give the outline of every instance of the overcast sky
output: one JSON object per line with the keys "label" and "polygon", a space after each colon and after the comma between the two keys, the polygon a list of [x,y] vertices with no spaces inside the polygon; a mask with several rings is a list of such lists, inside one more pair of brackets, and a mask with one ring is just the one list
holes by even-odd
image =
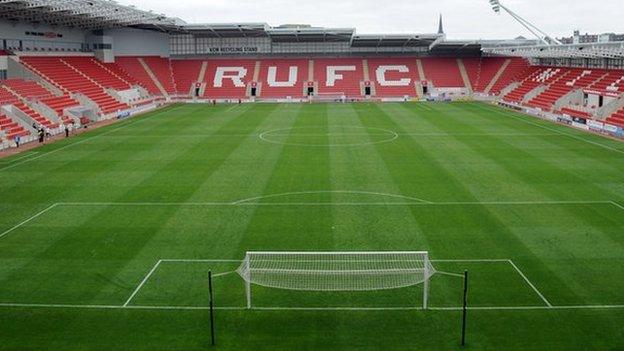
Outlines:
{"label": "overcast sky", "polygon": [[[284,24],[308,24],[325,27],[355,27],[359,34],[420,33],[430,33],[437,30],[437,16],[441,13],[444,17],[445,30],[450,39],[488,39],[511,38],[521,35],[530,37],[530,33],[507,14],[494,15],[487,0],[313,0],[309,1],[289,0],[117,0],[123,4],[131,4],[143,9],[163,13],[171,17],[178,17],[190,23],[266,22],[273,26]],[[553,36],[570,36],[575,28],[584,32],[602,33],[607,32],[624,32],[624,0],[502,0],[503,3]]]}

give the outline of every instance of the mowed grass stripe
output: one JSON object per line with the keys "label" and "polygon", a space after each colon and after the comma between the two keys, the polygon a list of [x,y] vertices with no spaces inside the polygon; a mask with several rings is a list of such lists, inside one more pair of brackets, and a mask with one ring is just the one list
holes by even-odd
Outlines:
{"label": "mowed grass stripe", "polygon": [[[185,173],[172,177],[168,173],[179,169],[180,164],[187,162],[187,155],[204,152],[204,145],[199,139],[183,148],[177,150],[179,157],[173,161],[161,165],[159,169],[145,174],[144,180],[116,201],[130,201],[137,196],[144,199],[150,195],[154,196],[153,201],[160,201],[166,199],[176,202],[183,202],[192,196],[195,190],[202,180],[211,173],[242,140],[234,139],[222,149],[222,157],[214,159],[212,163],[204,165],[191,174]],[[152,238],[157,237],[161,229],[170,218],[174,216],[179,209],[174,206],[159,209],[160,213],[157,221],[151,221],[150,224],[130,237],[116,238],[129,256],[108,261],[105,254],[103,259],[98,258],[90,262],[87,258],[83,258],[85,266],[97,266],[99,275],[106,278],[97,283],[92,283],[90,289],[82,294],[82,301],[91,302],[100,292],[109,294],[110,280],[118,279],[123,282],[122,286],[117,287],[117,295],[121,293],[120,289],[129,293],[135,288],[127,283],[141,279],[143,272],[137,269],[135,256],[139,261],[143,256],[145,264],[152,264],[154,252],[142,253],[142,248],[148,245]],[[71,251],[75,238],[85,234],[84,228],[78,227],[63,233],[64,228],[59,228],[64,235],[55,241],[50,243],[47,249],[33,258],[30,264],[23,266],[5,280],[10,281],[18,281],[23,276],[31,276],[43,267],[38,264],[37,259],[52,256],[59,256],[60,261],[74,256],[83,257],[83,253]],[[106,223],[108,212],[106,207],[102,207],[83,217],[87,221],[91,223]],[[225,129],[235,125],[250,127],[251,122],[244,112],[224,124],[221,128]],[[97,240],[106,241],[111,233],[100,232],[98,237],[95,232],[91,232],[90,242],[92,246]],[[54,267],[56,272],[49,272],[53,276],[62,276],[67,267],[61,264]],[[168,182],[180,182],[185,187],[176,187],[174,193],[170,187],[163,186]],[[128,275],[136,278],[125,276],[121,271],[128,265]],[[109,246],[110,250],[120,250],[114,246]],[[264,116],[255,119],[257,124]],[[133,216],[132,210],[126,216]],[[112,257],[116,256],[111,251]]]}
{"label": "mowed grass stripe", "polygon": [[[45,157],[41,158],[7,171],[0,171],[0,180],[3,184],[0,200],[3,216],[0,217],[0,222],[6,230],[22,219],[29,217],[43,206],[49,206],[54,202],[58,202],[75,197],[81,197],[97,188],[90,182],[95,178],[101,177],[101,173],[108,170],[107,165],[98,163],[93,165],[89,163],[90,158],[106,150],[106,146],[101,139],[91,140],[105,133],[115,133],[123,128],[128,128],[137,123],[158,123],[163,119],[167,119],[167,113],[178,114],[185,110],[179,105],[139,117],[135,120],[122,121],[119,125],[108,126],[76,137],[76,139],[87,141],[81,144],[74,146],[72,139],[64,140],[59,143],[70,147],[50,155],[41,152]],[[107,187],[106,192],[114,192],[120,183],[116,180],[115,185]],[[43,146],[43,149],[60,150],[52,145]],[[128,153],[121,153],[116,157],[122,157]],[[146,147],[143,151],[149,152],[150,148]],[[49,159],[62,161],[48,161]],[[81,149],[91,150],[86,152]]]}
{"label": "mowed grass stripe", "polygon": [[[278,251],[282,250],[334,250],[333,234],[330,226],[333,220],[331,208],[323,206],[294,206],[284,207],[263,206],[258,208],[245,234],[245,238],[240,247],[241,252],[252,250]],[[324,191],[331,188],[329,176],[329,152],[327,148],[309,147],[294,145],[300,140],[297,133],[300,129],[315,128],[327,134],[328,130],[327,104],[321,104],[304,107],[297,116],[283,118],[294,118],[289,135],[284,141],[285,145],[274,144],[273,146],[281,151],[265,188],[258,196],[269,196],[293,192],[312,191]],[[285,196],[254,200],[260,202],[331,202],[331,195],[326,192],[307,195]],[[328,136],[320,136],[315,141],[328,142]]]}
{"label": "mowed grass stripe", "polygon": [[[496,194],[509,193],[511,197],[516,198],[528,194],[540,194],[537,199],[553,200],[561,197],[567,184],[558,185],[562,181],[571,179],[570,186],[583,183],[585,179],[577,178],[555,166],[541,160],[542,154],[535,151],[530,153],[507,142],[505,137],[495,136],[485,141],[469,138],[454,137],[450,139],[465,145],[471,150],[472,155],[462,151],[462,155],[471,159],[486,158],[498,165],[501,169],[493,174],[497,174],[498,179],[493,179],[494,184],[507,184],[509,190],[495,192]],[[566,224],[574,227],[593,228],[588,222],[592,216],[584,215],[587,210],[596,206],[562,206],[557,212],[556,218],[563,218],[562,222],[555,232],[552,228],[546,228],[541,232],[533,232],[530,227],[517,227],[509,226],[516,236],[541,257],[545,254],[543,248],[547,248],[542,237],[547,236],[554,238],[560,228],[565,228]],[[557,269],[552,268],[548,271],[558,273],[561,282],[567,282],[567,287],[558,286],[546,275],[542,275],[546,280],[539,285],[552,287],[552,293],[570,290],[584,294],[587,290],[577,286],[573,288],[569,286],[571,282],[590,271],[579,272],[580,266],[571,265]],[[592,238],[606,246],[612,245],[606,234],[599,231],[592,231]],[[466,120],[454,121],[454,125],[463,126],[464,131],[478,131],[471,124],[472,118]],[[600,189],[593,189],[589,186],[587,194],[577,193],[573,194],[582,198],[594,196],[600,196]],[[567,256],[566,243],[574,244],[565,240],[565,235],[562,235],[560,256]],[[430,122],[445,131],[446,125],[442,116]],[[542,265],[557,265],[557,261],[543,260],[534,266],[538,272]],[[614,211],[602,212],[599,217],[606,221],[610,221]],[[578,294],[564,296],[571,303],[579,303]],[[461,108],[471,106],[464,104],[456,105],[441,105],[450,108]],[[495,211],[503,222],[509,222],[509,217]],[[526,266],[530,267],[534,262],[521,262]],[[535,216],[541,211],[540,207],[535,207]],[[472,115],[469,111],[461,115]],[[545,183],[544,179],[553,179]],[[600,206],[603,210],[609,206]],[[556,173],[549,177],[549,173]],[[514,178],[520,182],[513,182]],[[512,191],[519,191],[515,195]],[[580,265],[586,268],[589,265]],[[552,254],[552,247],[549,252]]]}
{"label": "mowed grass stripe", "polygon": [[[39,184],[8,178],[12,194],[0,189],[2,221],[10,227],[42,209],[38,206],[59,202],[156,202],[169,205],[148,206],[60,205],[0,241],[0,302],[19,302],[122,305],[158,258],[240,259],[246,250],[297,250],[428,249],[435,259],[511,259],[552,304],[559,306],[622,305],[622,235],[624,212],[608,203],[554,203],[480,204],[483,200],[542,198],[558,201],[588,195],[586,183],[596,196],[617,200],[624,187],[616,178],[620,161],[608,162],[616,153],[509,117],[503,110],[481,112],[474,104],[341,104],[220,106],[190,105],[96,139],[54,153],[49,176],[38,178]],[[222,349],[301,349],[313,344],[316,349],[454,349],[457,345],[459,311],[217,311],[218,347]],[[6,326],[0,349],[202,349],[210,342],[206,328],[206,311],[101,310],[30,307],[0,307],[0,324]],[[623,339],[619,310],[482,310],[469,313],[469,344],[473,349],[618,349]],[[547,307],[511,266],[439,262],[440,267],[455,272],[470,268],[472,282],[469,302],[475,307]],[[223,272],[223,266],[175,264],[155,273],[132,302],[138,305],[206,306],[206,271]],[[254,287],[259,306],[368,306],[418,303],[418,287],[405,299],[358,297],[300,293]],[[412,200],[332,192],[344,188],[382,193],[388,192],[435,201],[469,201],[470,205],[431,204],[383,206],[285,206],[289,203],[408,202]],[[451,277],[435,276],[432,293],[434,306],[458,307],[462,286]],[[238,305],[244,286],[234,274],[218,283],[217,305]],[[529,160],[536,162],[535,173],[546,172],[581,181],[563,181],[551,189],[520,166]],[[286,129],[273,137],[288,144],[313,141],[316,147],[268,143],[257,138],[266,129]],[[384,136],[379,130],[352,131],[361,126],[396,131],[399,139],[380,144],[368,144]],[[72,159],[89,152],[90,158],[56,170],[57,166]],[[227,206],[178,206],[173,203],[208,203],[217,200]],[[261,196],[307,191],[318,192],[266,198]],[[34,208],[17,219],[4,217],[12,211],[22,212]],[[251,199],[242,207],[228,204],[241,198]],[[359,146],[339,146],[343,142],[362,141]],[[570,164],[554,158],[560,151]],[[573,151],[564,150],[569,142]]]}
{"label": "mowed grass stripe", "polygon": [[[470,158],[483,157],[497,163],[505,171],[496,173],[508,175],[495,181],[505,183],[517,178],[524,187],[531,186],[534,193],[542,194],[541,198],[552,200],[560,197],[567,184],[558,184],[568,180],[572,186],[583,183],[584,180],[549,163],[542,160],[542,153],[534,152],[530,153],[507,142],[505,137],[494,137],[486,143],[472,138],[456,138],[458,142],[467,145],[475,154]],[[567,283],[568,289],[584,293],[589,289],[579,286],[570,286],[582,276],[591,274],[587,268],[592,266],[587,261],[579,265],[568,265],[554,270],[552,265],[557,265],[557,261],[543,260],[533,267],[538,272],[543,264],[551,267],[550,272],[557,272],[560,280]],[[546,257],[544,236],[548,236],[554,240],[560,232],[547,228],[542,232],[536,233],[525,228],[520,228],[509,226],[516,236],[541,257]],[[565,223],[573,228],[593,228],[589,223],[591,217],[586,215],[578,209],[588,209],[593,206],[562,206],[558,212],[556,218],[566,218]],[[591,234],[595,245],[603,244],[606,248],[614,244],[604,232],[593,230]],[[571,254],[567,244],[576,245],[564,239],[566,234],[561,233],[560,244],[557,249],[559,256],[565,257]],[[577,192],[573,195],[585,198],[598,194],[600,190],[587,183],[587,194]],[[553,292],[567,290],[555,285],[548,277],[540,285],[551,286]],[[605,221],[609,221],[613,211],[603,212],[596,214]],[[463,125],[465,130],[476,130],[470,124],[455,120],[456,125]],[[502,222],[508,222],[508,217],[496,211]],[[442,128],[446,125],[438,118],[434,123]],[[571,303],[580,303],[576,296],[569,297]],[[525,266],[530,268],[533,262],[522,262]],[[548,248],[548,254],[553,255],[553,248]],[[504,157],[499,150],[505,150]],[[563,223],[558,229],[566,227]],[[536,206],[536,212],[541,210]]]}
{"label": "mowed grass stripe", "polygon": [[[329,114],[330,123],[338,138],[362,144],[355,146],[336,146],[330,148],[332,190],[339,191],[350,190],[374,192],[391,195],[412,195],[402,193],[401,189],[384,163],[375,143],[378,139],[377,130],[370,130],[362,123],[353,105],[340,105],[331,110]],[[361,206],[335,206],[333,210],[335,221],[333,230],[341,243],[340,247],[374,251],[410,249],[418,251],[428,246],[408,206],[377,206],[373,207]],[[338,203],[349,202],[359,203],[410,202],[409,200],[399,199],[381,195],[343,194],[333,193],[333,201]],[[349,133],[357,129],[363,135],[349,138]],[[375,134],[371,137],[366,134]]]}
{"label": "mowed grass stripe", "polygon": [[[500,169],[495,172],[500,179],[492,179],[494,184],[514,184],[496,193],[508,193],[511,198],[518,199],[525,196],[530,199],[534,196],[535,200],[555,200],[561,198],[562,189],[571,185],[583,183],[588,176],[567,169],[550,160],[567,152],[563,149],[543,148],[536,150],[531,149],[531,145],[539,142],[536,137],[530,137],[525,141],[519,142],[517,138],[510,141],[504,136],[494,136],[485,140],[455,137],[451,138],[457,144],[462,145],[462,155],[468,159],[475,160],[477,164],[484,163],[494,164]],[[453,121],[453,126],[460,126],[463,130],[476,132],[481,131],[471,122],[480,116],[468,109],[471,105],[461,103],[445,105],[450,109],[449,114],[462,114],[467,118]],[[590,184],[583,186],[584,193],[577,191],[571,200],[601,199],[601,189]],[[443,118],[428,120],[432,124],[444,132],[448,127],[448,122]],[[591,161],[586,165],[588,169],[596,164]],[[478,162],[481,158],[486,162]],[[460,111],[454,113],[453,109]]]}
{"label": "mowed grass stripe", "polygon": [[475,107],[479,108],[485,111],[493,112],[504,116],[519,123],[532,126],[544,130],[551,131],[567,138],[582,142],[577,145],[584,145],[611,151],[617,154],[624,154],[624,148],[621,141],[596,135],[565,126],[549,121],[535,118],[535,117],[525,115],[519,112],[508,109],[491,106],[481,103],[474,103]]}
{"label": "mowed grass stripe", "polygon": [[[497,140],[492,141],[493,137],[483,138],[466,137],[451,134],[447,137],[433,139],[423,138],[416,136],[409,136],[428,150],[432,150],[432,157],[436,157],[436,162],[448,172],[465,184],[469,193],[476,198],[476,201],[503,201],[511,199],[518,200],[526,198],[532,200],[541,198],[540,194],[535,192],[530,185],[516,182],[510,187],[510,180],[514,178],[514,174],[506,174],[504,168],[495,160],[488,159],[470,149],[469,145],[462,141],[467,140],[473,140],[480,143],[486,143],[490,148],[500,149],[501,147]],[[441,110],[434,116],[418,116],[421,118],[413,118],[411,106],[395,105],[393,106],[380,106],[397,124],[410,123],[405,121],[415,121],[421,126],[440,133],[450,133],[456,124],[463,125],[466,118],[458,120],[453,117],[454,113]],[[467,127],[471,133],[479,133],[483,130]],[[454,202],[463,200],[455,198]],[[465,113],[458,113],[465,117]],[[507,182],[500,182],[503,178]],[[501,194],[506,195],[501,199]]]}
{"label": "mowed grass stripe", "polygon": [[[529,261],[540,262],[540,258],[532,252],[530,247],[526,246],[508,227],[497,215],[490,206],[478,206],[447,208],[443,209],[412,207],[414,217],[419,219],[425,236],[432,247],[430,251],[434,255],[439,252],[454,253],[450,257],[471,257],[478,252],[488,252],[493,258],[502,257],[523,257]],[[361,115],[363,120],[369,123],[379,123],[381,119],[388,125],[392,125],[392,129],[404,133],[403,128],[395,122],[377,106],[373,106],[377,111],[362,110]],[[387,149],[384,155],[395,154],[405,155],[411,153],[407,151],[400,152],[392,149],[402,142],[402,147],[426,154],[433,151],[423,148],[415,141],[416,137],[399,139],[395,144],[378,147]],[[461,198],[472,199],[467,201],[478,201],[468,190],[468,184],[464,185],[458,182],[453,183],[449,182],[447,186],[452,187],[457,197]],[[489,246],[482,251],[478,246],[471,249],[467,244],[466,235],[478,235],[481,239],[478,243]],[[444,166],[437,164],[432,158],[431,165],[425,167],[435,169],[441,178],[444,174],[451,174]],[[552,280],[558,279],[557,273],[540,270],[541,274],[547,275]],[[440,218],[446,218],[446,223],[440,222]],[[537,267],[546,267],[539,263],[536,263]],[[423,216],[423,211],[430,214]],[[439,213],[441,209],[445,214]],[[432,212],[438,210],[438,213]],[[404,184],[408,182],[400,182]]]}

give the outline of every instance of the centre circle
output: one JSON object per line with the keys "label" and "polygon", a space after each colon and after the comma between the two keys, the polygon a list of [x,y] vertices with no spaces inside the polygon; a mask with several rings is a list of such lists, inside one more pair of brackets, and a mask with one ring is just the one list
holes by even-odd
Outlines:
{"label": "centre circle", "polygon": [[358,146],[380,144],[394,141],[398,138],[398,134],[393,131],[385,129],[373,127],[347,126],[333,126],[328,129],[327,127],[298,127],[269,130],[259,134],[259,138],[264,141],[270,143],[284,145],[307,146],[316,147],[339,146]]}

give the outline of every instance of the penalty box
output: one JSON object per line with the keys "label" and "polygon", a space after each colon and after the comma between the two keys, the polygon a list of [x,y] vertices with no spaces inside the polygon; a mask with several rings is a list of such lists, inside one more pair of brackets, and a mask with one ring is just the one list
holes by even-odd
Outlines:
{"label": "penalty box", "polygon": [[[245,281],[236,272],[242,260],[224,260],[164,259],[157,262],[146,275],[133,294],[126,302],[127,306],[204,308],[208,306],[208,272],[212,270],[215,302],[216,308],[235,309],[246,309]],[[463,279],[459,276],[467,269],[470,273],[469,306],[474,307],[494,308],[515,307],[550,307],[550,303],[512,260],[504,259],[496,260],[484,259],[482,260],[431,260],[437,272],[430,280],[429,304],[431,308],[457,308],[461,306]],[[422,309],[422,285],[398,289],[356,292],[318,292],[275,289],[253,285],[254,308],[265,309],[295,309],[299,308],[322,309]]]}

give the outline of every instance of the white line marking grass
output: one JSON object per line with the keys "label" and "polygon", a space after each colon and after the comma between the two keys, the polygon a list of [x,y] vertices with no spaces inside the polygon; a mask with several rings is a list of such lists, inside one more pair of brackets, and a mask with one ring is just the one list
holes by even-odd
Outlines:
{"label": "white line marking grass", "polygon": [[[519,121],[542,129],[551,131],[558,134],[591,144],[608,150],[624,154],[624,150],[618,149],[601,143],[595,142],[573,134],[550,127],[542,125],[533,121],[527,120],[528,117],[537,118],[532,116],[528,115],[521,117],[516,115],[509,112],[505,109],[500,108],[496,110],[485,107],[481,108],[487,110],[494,112],[500,113]],[[547,120],[537,119],[540,120],[545,121]]]}
{"label": "white line marking grass", "polygon": [[32,157],[38,154],[40,152],[35,151],[33,152],[27,152],[22,155],[19,157],[8,160],[4,159],[5,160],[0,160],[0,163],[9,163],[9,164],[25,158]]}
{"label": "white line marking grass", "polygon": [[58,203],[56,203],[49,206],[43,210],[30,217],[9,229],[0,234],[0,239],[17,229],[35,219],[54,208],[57,207]]}
{"label": "white line marking grass", "polygon": [[[150,306],[129,304],[142,287],[158,268],[161,263],[168,262],[241,262],[241,260],[225,259],[160,259],[152,268],[144,278],[128,300],[122,305],[76,304],[52,304],[30,303],[0,303],[0,308],[43,308],[66,309],[100,309],[123,310],[167,310],[180,311],[189,310],[204,311],[209,310],[209,306],[173,306],[161,305]],[[467,310],[480,311],[517,311],[540,310],[587,310],[624,309],[624,305],[572,305],[554,306],[549,304],[545,306],[469,306]],[[423,308],[411,306],[401,307],[347,307],[255,307],[251,310],[264,311],[359,311],[365,312],[384,311],[414,311],[423,310]],[[431,262],[488,262],[511,263],[521,276],[533,287],[534,286],[510,259],[438,259]],[[459,311],[463,307],[449,306],[430,306],[428,310],[439,311]],[[248,309],[244,306],[218,306],[214,310],[226,310],[243,311]],[[235,272],[226,272],[218,275],[231,274]],[[536,293],[541,294],[535,289]]]}
{"label": "white line marking grass", "polygon": [[148,280],[151,276],[158,268],[162,261],[160,259],[152,268],[144,278],[126,301],[123,306],[125,307],[129,305],[129,304],[132,300],[137,294],[143,286]]}
{"label": "white line marking grass", "polygon": [[[241,200],[233,202],[189,202],[185,203],[163,202],[68,202],[56,203],[60,206],[187,206],[191,207],[196,206],[333,206],[398,206],[456,206],[469,205],[476,206],[481,205],[504,206],[527,205],[525,206],[540,205],[590,205],[594,204],[611,205],[624,209],[624,207],[612,201],[603,200],[591,201],[489,201],[481,202],[477,201],[471,202],[431,202],[423,199],[411,198],[415,202],[267,202],[263,203],[249,202],[258,199],[277,197],[269,195],[260,197]],[[404,197],[397,195],[388,195],[390,197]]]}
{"label": "white line marking grass", "polygon": [[544,302],[544,303],[550,308],[554,307],[552,305],[536,287],[527,277],[517,266],[512,260],[507,261],[512,265],[512,266],[525,281],[535,292]]}
{"label": "white line marking grass", "polygon": [[425,200],[398,195],[385,194],[385,196],[398,197],[413,199],[415,202],[360,202],[338,203],[329,202],[327,203],[312,203],[302,202],[272,203],[240,202],[243,201],[250,201],[267,197],[262,197],[246,199],[233,202],[199,202],[177,203],[143,202],[123,203],[125,202],[61,202],[53,204],[0,234],[0,238],[5,236],[49,211],[60,206],[126,206],[130,207],[137,206],[187,206],[191,207],[230,206],[454,206],[471,205],[476,206],[480,205],[507,206],[523,205],[527,206],[536,205],[574,205],[595,204],[612,205],[624,211],[624,206],[614,201],[520,201],[498,202],[430,202]]}
{"label": "white line marking grass", "polygon": [[[48,308],[71,309],[98,309],[141,310],[180,310],[178,311],[191,310],[204,311],[209,310],[209,306],[153,306],[131,305],[127,306],[117,305],[63,304],[40,304],[18,303],[0,303],[0,307],[7,308]],[[594,305],[572,306],[555,306],[551,307],[543,306],[498,306],[468,307],[468,310],[478,311],[533,310],[587,310],[624,309],[624,305]],[[255,307],[251,310],[268,311],[278,311],[282,310],[301,311],[390,311],[407,311],[422,310],[422,307],[399,307],[377,308],[355,307],[321,307],[317,308],[309,307]],[[427,309],[435,311],[459,311],[463,307],[430,307]],[[247,307],[215,307],[214,310],[221,310],[225,311],[229,310],[240,311],[247,310]]]}
{"label": "white line marking grass", "polygon": [[10,165],[0,168],[0,171],[11,169],[18,166],[41,158],[73,146],[79,145],[88,141],[90,141],[115,132],[124,128],[138,124],[151,119],[164,113],[173,111],[183,106],[185,106],[181,105],[173,108],[158,112],[154,113],[153,115],[147,116],[141,119],[135,120],[130,120],[130,122],[118,127],[102,133],[98,134],[99,135],[86,136],[82,139],[55,149],[24,160],[20,162],[14,163]]}
{"label": "white line marking grass", "polygon": [[439,274],[444,275],[455,277],[464,278],[464,275],[461,274],[448,272],[436,270],[435,273],[435,274]]}
{"label": "white line marking grass", "polygon": [[291,192],[276,194],[254,197],[246,199],[239,200],[232,203],[237,205],[239,204],[248,203],[257,200],[267,199],[271,198],[291,196],[301,195],[318,194],[345,194],[366,195],[370,195],[383,197],[396,198],[407,200],[411,200],[419,203],[423,203],[432,204],[429,201],[418,198],[408,196],[393,194],[376,192],[364,191],[336,190],[329,190],[325,191],[313,191]]}

